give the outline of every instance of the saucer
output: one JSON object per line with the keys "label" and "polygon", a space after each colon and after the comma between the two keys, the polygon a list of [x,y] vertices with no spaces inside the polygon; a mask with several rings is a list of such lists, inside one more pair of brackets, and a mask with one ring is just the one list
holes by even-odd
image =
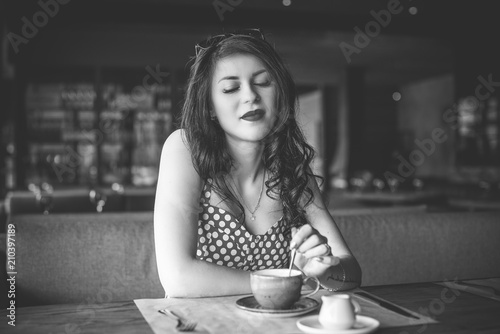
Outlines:
{"label": "saucer", "polygon": [[357,315],[356,317],[356,321],[353,327],[349,329],[338,330],[326,329],[320,324],[318,319],[318,315],[312,315],[303,318],[297,321],[297,327],[302,331],[306,333],[315,334],[361,334],[371,333],[378,328],[380,324],[378,320],[369,317]]}
{"label": "saucer", "polygon": [[240,299],[235,302],[237,307],[246,311],[264,314],[269,316],[278,317],[291,317],[300,315],[308,313],[316,309],[320,306],[320,303],[314,299],[310,298],[302,298],[294,304],[292,306],[290,309],[268,309],[262,308],[253,296],[249,296]]}

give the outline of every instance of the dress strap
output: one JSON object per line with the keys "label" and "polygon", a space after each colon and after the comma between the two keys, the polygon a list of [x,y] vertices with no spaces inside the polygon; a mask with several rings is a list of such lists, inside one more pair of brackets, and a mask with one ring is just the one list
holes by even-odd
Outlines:
{"label": "dress strap", "polygon": [[200,198],[200,204],[209,204],[210,202],[211,194],[212,178],[211,180],[210,178],[206,180],[203,187]]}

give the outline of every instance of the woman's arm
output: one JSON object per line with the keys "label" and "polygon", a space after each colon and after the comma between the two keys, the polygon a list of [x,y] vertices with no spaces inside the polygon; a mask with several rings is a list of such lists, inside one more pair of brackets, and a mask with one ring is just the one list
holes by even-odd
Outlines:
{"label": "woman's arm", "polygon": [[[310,179],[310,186],[313,191],[313,200],[306,208],[306,216],[311,225],[304,225],[293,235],[292,242],[296,243],[301,255],[297,263],[302,267],[305,274],[311,276],[317,276],[325,287],[336,290],[346,290],[358,287],[361,283],[361,269],[357,261],[349,249],[337,226],[325,205],[318,186],[314,179]],[[324,256],[328,250],[324,243],[327,242],[331,250],[331,256]]]}
{"label": "woman's arm", "polygon": [[154,232],[156,256],[160,281],[167,295],[173,297],[198,297],[250,293],[249,273],[244,271],[217,265],[196,259],[198,216],[200,209],[199,202],[203,183],[193,166],[190,153],[184,141],[182,130],[177,130],[169,136],[164,145],[161,156],[155,202],[154,215]]}

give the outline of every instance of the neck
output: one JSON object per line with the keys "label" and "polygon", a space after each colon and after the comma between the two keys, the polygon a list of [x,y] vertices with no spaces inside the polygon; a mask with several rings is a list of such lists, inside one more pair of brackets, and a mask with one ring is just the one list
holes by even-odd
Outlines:
{"label": "neck", "polygon": [[259,142],[241,142],[235,143],[228,140],[228,146],[235,163],[231,173],[236,181],[237,179],[239,183],[254,182],[259,181],[264,168],[262,161],[263,148],[263,144]]}

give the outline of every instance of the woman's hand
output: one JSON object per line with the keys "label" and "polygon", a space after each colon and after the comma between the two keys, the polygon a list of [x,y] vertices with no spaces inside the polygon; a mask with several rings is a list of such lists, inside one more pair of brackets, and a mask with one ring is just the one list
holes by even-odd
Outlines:
{"label": "woman's hand", "polygon": [[309,224],[305,224],[299,228],[292,228],[291,250],[295,248],[297,252],[294,263],[306,276],[321,276],[327,269],[340,263],[340,259],[337,257],[332,255],[328,240],[323,236]]}

